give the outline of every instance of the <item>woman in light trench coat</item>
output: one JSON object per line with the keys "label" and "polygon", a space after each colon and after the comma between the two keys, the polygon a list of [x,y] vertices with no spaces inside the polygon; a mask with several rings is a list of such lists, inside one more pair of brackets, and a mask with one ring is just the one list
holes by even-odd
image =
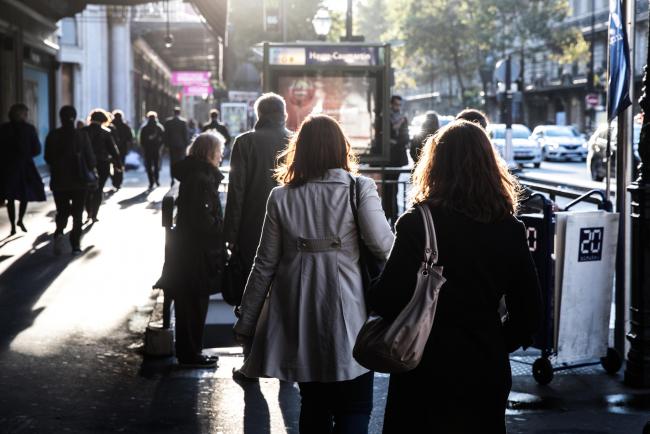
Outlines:
{"label": "woman in light trench coat", "polygon": [[[300,433],[331,432],[333,423],[338,433],[367,433],[372,403],[373,374],[353,360],[352,351],[357,334],[367,317],[359,260],[358,236],[362,239],[375,256],[384,259],[388,256],[394,238],[383,212],[374,181],[355,174],[355,164],[349,143],[337,122],[326,115],[316,115],[306,119],[284,153],[284,163],[275,174],[281,185],[273,190],[269,196],[261,240],[239,309],[240,317],[234,328],[237,339],[244,344],[252,341],[251,352],[240,372],[249,377],[271,377],[299,383],[301,398]],[[358,211],[360,235],[357,230],[350,203],[350,183],[359,183]]]}

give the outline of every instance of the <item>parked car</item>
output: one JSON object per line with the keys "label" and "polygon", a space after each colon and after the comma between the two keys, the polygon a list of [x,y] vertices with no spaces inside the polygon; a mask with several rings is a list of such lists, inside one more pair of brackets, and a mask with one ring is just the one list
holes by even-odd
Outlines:
{"label": "parked car", "polygon": [[567,160],[578,159],[585,161],[587,157],[587,143],[584,137],[575,128],[568,126],[546,125],[536,126],[531,137],[538,142],[542,149],[543,156],[544,160]]}
{"label": "parked car", "polygon": [[[606,163],[605,163],[607,140],[607,124],[601,124],[588,141],[588,145],[587,166],[590,171],[592,179],[596,181],[602,181],[606,175]],[[641,124],[635,121],[633,129],[633,177],[635,177],[640,158],[638,150],[641,128]],[[617,129],[617,124],[613,122],[610,129],[610,145],[612,154],[611,167],[611,173],[614,178],[616,170]]]}
{"label": "parked car", "polygon": [[[541,148],[537,141],[531,139],[531,132],[529,128],[522,124],[513,124],[512,131],[513,156],[516,163],[522,166],[525,164],[533,164],[534,168],[539,168],[542,160],[542,153]],[[488,134],[493,144],[503,158],[505,156],[505,133],[506,131],[505,124],[488,124]]]}

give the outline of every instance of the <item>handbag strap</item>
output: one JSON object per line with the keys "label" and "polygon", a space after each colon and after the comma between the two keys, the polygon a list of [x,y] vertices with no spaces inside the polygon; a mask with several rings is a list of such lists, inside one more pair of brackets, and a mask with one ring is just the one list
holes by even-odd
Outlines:
{"label": "handbag strap", "polygon": [[349,197],[350,205],[355,223],[357,231],[360,238],[360,231],[358,215],[358,197],[357,199],[358,193],[357,182],[353,175],[350,174],[351,181],[349,185]]}
{"label": "handbag strap", "polygon": [[425,231],[425,244],[424,255],[426,263],[434,265],[438,262],[438,248],[435,228],[432,216],[429,206],[425,204],[419,204],[417,207],[421,214],[423,219]]}

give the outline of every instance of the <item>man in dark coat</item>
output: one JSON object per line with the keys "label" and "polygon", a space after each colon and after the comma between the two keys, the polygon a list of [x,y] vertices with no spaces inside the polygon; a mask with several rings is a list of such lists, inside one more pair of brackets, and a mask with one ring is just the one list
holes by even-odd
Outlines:
{"label": "man in dark coat", "polygon": [[277,184],[272,176],[277,163],[277,156],[285,148],[291,133],[285,128],[286,112],[284,99],[278,95],[270,93],[262,95],[256,102],[255,107],[258,120],[253,130],[244,133],[235,139],[231,156],[228,192],[225,214],[224,238],[234,253],[238,255],[242,266],[243,280],[237,299],[240,299],[246,279],[251,268],[261,234],[267,199],[270,192]]}
{"label": "man in dark coat", "polygon": [[[134,141],[133,133],[130,127],[124,121],[124,113],[120,110],[114,110],[112,114],[113,118],[111,128],[114,136],[114,140],[117,146],[120,156],[121,167],[124,169],[126,156]],[[112,177],[112,182],[115,188],[120,189],[123,179],[124,170],[116,170],[114,166]]]}
{"label": "man in dark coat", "polygon": [[174,107],[174,116],[166,120],[164,124],[164,144],[169,149],[170,161],[170,171],[172,178],[171,185],[174,186],[174,178],[173,167],[176,162],[183,160],[186,154],[186,148],[188,147],[190,140],[190,134],[186,120],[180,116],[182,110],[178,107]]}
{"label": "man in dark coat", "polygon": [[88,195],[86,207],[89,219],[94,222],[98,222],[98,212],[103,199],[103,189],[107,179],[110,174],[110,164],[113,163],[116,170],[122,170],[122,166],[120,156],[111,131],[105,126],[109,120],[108,116],[104,110],[98,109],[92,112],[90,116],[90,124],[82,129],[89,137],[97,163],[97,167],[98,183],[97,188]]}
{"label": "man in dark coat", "polygon": [[[389,167],[401,167],[408,164],[407,149],[409,144],[408,121],[406,117],[401,113],[402,105],[402,97],[398,95],[392,95],[390,105],[390,117],[389,121],[390,129],[390,156]],[[384,179],[390,182],[383,185],[382,200],[382,205],[387,218],[394,224],[398,214],[398,206],[397,202],[398,186],[397,182],[399,174],[384,174]]]}
{"label": "man in dark coat", "polygon": [[[233,256],[237,256],[241,266],[242,275],[236,289],[238,293],[229,301],[239,306],[246,281],[252,266],[261,233],[266,210],[266,203],[270,192],[277,184],[273,177],[273,172],[276,167],[278,154],[285,149],[291,134],[285,126],[287,116],[285,101],[281,96],[273,93],[267,93],[259,97],[255,103],[255,109],[258,120],[253,130],[244,133],[235,139],[231,153],[229,181],[224,223],[224,239],[228,244]],[[233,370],[233,378],[240,381],[251,380],[237,370]],[[245,358],[249,354],[250,348],[244,347]]]}
{"label": "man in dark coat", "polygon": [[230,149],[231,137],[227,127],[223,123],[219,122],[219,111],[216,109],[210,109],[210,122],[202,126],[201,132],[205,132],[209,130],[215,130],[224,137],[225,140],[224,157],[228,157],[230,153],[229,150]]}
{"label": "man in dark coat", "polygon": [[[35,127],[27,122],[28,110],[27,106],[23,104],[15,104],[10,108],[9,117],[10,121],[0,125],[0,200],[6,200],[9,219],[11,226],[11,235],[16,234],[16,224],[24,231],[27,231],[23,221],[28,201],[46,201],[43,183],[33,161],[33,157],[39,154],[41,150],[41,145]],[[15,207],[15,200],[20,201],[18,219],[16,223]]]}
{"label": "man in dark coat", "polygon": [[165,130],[162,125],[158,122],[157,113],[153,111],[147,112],[147,123],[140,129],[140,143],[144,151],[144,158],[145,166],[149,182],[149,190],[153,189],[154,185],[160,186],[159,180],[160,160],[160,150],[163,144]]}
{"label": "man in dark coat", "polygon": [[73,254],[81,253],[80,242],[82,231],[82,217],[88,186],[87,172],[95,170],[96,160],[89,138],[83,130],[75,128],[76,110],[71,106],[64,106],[59,111],[62,127],[52,130],[48,135],[45,142],[45,160],[48,164],[50,169],[50,189],[52,190],[56,207],[56,230],[54,234],[54,248],[55,254],[60,254],[62,238],[69,216],[73,217],[73,226],[70,236],[70,242]]}

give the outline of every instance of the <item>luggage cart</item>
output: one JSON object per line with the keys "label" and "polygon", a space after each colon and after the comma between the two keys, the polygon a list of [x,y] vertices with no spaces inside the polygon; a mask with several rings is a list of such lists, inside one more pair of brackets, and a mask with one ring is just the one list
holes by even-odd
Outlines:
{"label": "luggage cart", "polygon": [[[537,269],[542,292],[543,314],[543,327],[534,339],[533,347],[541,350],[541,356],[531,363],[517,359],[516,362],[531,365],[533,377],[541,385],[549,384],[553,380],[554,372],[564,370],[600,364],[608,374],[614,374],[619,371],[622,365],[622,356],[615,348],[608,348],[607,354],[598,361],[571,364],[564,363],[554,366],[550,359],[559,352],[554,346],[555,302],[555,268],[554,241],[556,230],[556,219],[553,202],[540,193],[534,193],[520,203],[526,212],[517,217],[525,223],[528,234],[529,247]],[[574,200],[564,207],[563,211],[567,211],[576,205],[595,195],[600,196],[599,209],[612,212],[612,205],[601,190],[592,190]]]}

